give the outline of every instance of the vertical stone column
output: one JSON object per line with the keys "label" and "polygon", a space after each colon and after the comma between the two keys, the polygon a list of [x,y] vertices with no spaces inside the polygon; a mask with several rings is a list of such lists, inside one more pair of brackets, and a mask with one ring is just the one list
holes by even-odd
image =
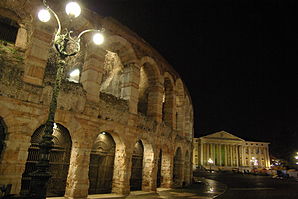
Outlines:
{"label": "vertical stone column", "polygon": [[239,169],[239,156],[238,145],[235,145],[236,149],[235,154],[236,152],[236,165]]}
{"label": "vertical stone column", "polygon": [[222,166],[222,144],[219,144],[219,165]]}
{"label": "vertical stone column", "polygon": [[126,64],[124,68],[124,80],[121,91],[121,95],[124,99],[129,100],[129,111],[132,113],[137,114],[138,99],[139,93],[138,89],[139,85],[140,77],[140,67],[135,63],[128,63],[130,64]]}
{"label": "vertical stone column", "polygon": [[88,198],[89,180],[88,174],[89,170],[89,164],[90,160],[91,144],[88,148],[88,146],[82,146],[77,145],[72,147],[70,162],[69,169],[66,186],[65,197],[66,198]]}
{"label": "vertical stone column", "polygon": [[22,49],[26,49],[27,45],[27,36],[28,36],[26,28],[25,30],[25,25],[23,24],[19,24],[20,26],[18,30],[17,36],[15,44],[15,46],[20,48]]}
{"label": "vertical stone column", "polygon": [[173,183],[173,155],[172,155],[169,153],[164,153],[164,155],[162,159],[162,170],[161,168],[162,178],[161,187],[166,188],[171,188]]}
{"label": "vertical stone column", "polygon": [[200,161],[201,166],[203,166],[204,162],[204,145],[206,144],[201,141],[201,144],[200,151],[201,149],[200,154],[201,154]]}
{"label": "vertical stone column", "polygon": [[227,158],[228,160],[228,156],[226,155],[228,155],[227,150],[227,145],[226,144],[224,145],[225,149],[225,166],[228,166],[227,162],[228,164]]}
{"label": "vertical stone column", "polygon": [[247,166],[251,167],[251,147],[250,146],[246,147],[248,148],[248,157],[249,165]]}
{"label": "vertical stone column", "polygon": [[36,85],[42,85],[44,74],[45,69],[49,54],[49,50],[51,46],[51,42],[53,37],[53,33],[52,28],[39,22],[38,21],[35,25],[36,28],[34,30],[31,37],[31,43],[27,46],[29,46],[28,50],[26,52],[25,65],[25,69],[23,79],[25,82]]}
{"label": "vertical stone column", "polygon": [[129,194],[130,190],[130,185],[131,167],[132,163],[131,162],[132,154],[132,150],[128,150],[123,147],[118,148],[117,146],[116,150],[115,159],[114,161],[116,166],[114,168],[113,180],[112,191],[114,193],[122,194],[126,195]]}
{"label": "vertical stone column", "polygon": [[208,142],[206,145],[207,148],[206,153],[207,151],[206,160],[206,164],[208,167],[208,161],[210,157],[209,158],[210,150],[210,145]]}
{"label": "vertical stone column", "polygon": [[143,162],[144,162],[143,170],[142,189],[144,191],[156,191],[156,184],[157,170],[158,164],[157,166],[158,160],[158,156],[154,156],[154,155],[153,151],[149,150],[147,151],[145,148],[144,154],[144,158]]}
{"label": "vertical stone column", "polygon": [[28,132],[23,132],[27,130],[23,129],[23,130],[20,129],[16,132],[10,132],[9,137],[8,135],[8,140],[5,141],[5,148],[2,154],[3,154],[0,166],[0,180],[1,184],[12,184],[11,194],[19,194],[19,193],[21,189],[21,183],[22,175],[24,171],[26,162],[28,155],[28,149],[30,145],[30,142],[31,136],[28,135]]}
{"label": "vertical stone column", "polygon": [[149,93],[148,100],[148,105],[147,116],[152,118],[159,123],[162,122],[162,104],[164,88],[163,88],[162,84],[159,83],[158,85],[154,86],[151,89],[153,90]]}
{"label": "vertical stone column", "polygon": [[88,44],[86,48],[86,52],[84,65],[82,70],[80,82],[81,82],[86,92],[86,96],[88,100],[95,102],[98,102],[99,100],[100,85],[102,80],[104,62],[104,58],[106,53],[107,52],[102,49],[98,47],[97,47],[93,44]]}
{"label": "vertical stone column", "polygon": [[270,158],[268,146],[267,145],[265,149],[266,153],[266,167],[269,168],[270,166]]}

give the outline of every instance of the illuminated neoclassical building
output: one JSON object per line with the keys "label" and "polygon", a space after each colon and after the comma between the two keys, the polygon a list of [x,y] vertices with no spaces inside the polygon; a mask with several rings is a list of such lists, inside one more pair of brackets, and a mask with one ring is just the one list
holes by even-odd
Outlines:
{"label": "illuminated neoclassical building", "polygon": [[[176,187],[191,183],[192,169],[193,107],[188,91],[179,75],[162,56],[141,38],[116,21],[108,17],[104,18],[84,8],[82,16],[71,21],[74,32],[97,27],[99,23],[105,30],[105,43],[100,46],[93,45],[87,36],[82,39],[80,52],[74,57],[68,59],[60,93],[58,97],[58,107],[55,118],[54,133],[54,147],[50,155],[52,177],[48,186],[48,196],[64,196],[68,198],[87,198],[88,194],[111,193],[127,194],[132,190],[155,191],[157,187]],[[54,20],[47,24],[39,22],[35,16],[42,4],[40,0],[19,0],[17,1],[0,1],[0,180],[1,184],[12,184],[11,194],[27,193],[30,185],[30,173],[34,171],[38,158],[38,144],[42,138],[44,125],[47,118],[56,70],[56,59],[52,43],[56,25]],[[65,16],[63,1],[51,0],[47,2],[52,5],[62,21]]]}
{"label": "illuminated neoclassical building", "polygon": [[198,138],[194,138],[193,161],[193,168],[195,169],[202,166],[208,169],[212,168],[213,169],[229,170],[237,168],[241,170],[245,169],[250,170],[253,168],[270,168],[269,143],[265,142],[258,142],[246,141],[242,139],[224,131],[219,132],[215,133]]}

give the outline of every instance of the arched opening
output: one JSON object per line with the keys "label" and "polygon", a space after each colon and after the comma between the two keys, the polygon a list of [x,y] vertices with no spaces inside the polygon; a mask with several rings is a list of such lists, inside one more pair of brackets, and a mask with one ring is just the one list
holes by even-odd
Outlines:
{"label": "arched opening", "polygon": [[156,101],[158,94],[158,92],[155,87],[156,87],[157,83],[157,76],[155,71],[154,70],[154,66],[148,63],[144,63],[140,69],[139,93],[138,102],[138,112],[150,117],[153,117],[155,113],[153,112],[156,108]]}
{"label": "arched opening", "polygon": [[143,160],[144,148],[142,142],[139,140],[135,145],[132,156],[131,176],[130,181],[130,190],[132,191],[137,190],[141,190],[142,188],[142,184],[143,164]]}
{"label": "arched opening", "polygon": [[4,149],[5,144],[4,143],[6,136],[6,128],[3,120],[0,116],[0,161],[1,159],[2,156],[1,156]]}
{"label": "arched opening", "polygon": [[180,146],[179,149],[178,147],[175,153],[174,159],[173,176],[173,183],[174,187],[179,186],[181,186],[182,174],[183,169],[182,154]]}
{"label": "arched opening", "polygon": [[89,194],[94,194],[111,193],[112,187],[113,172],[114,168],[115,150],[116,146],[115,142],[113,138],[110,134],[106,132],[101,132],[97,137],[93,145],[92,150],[90,155],[89,174]]}
{"label": "arched opening", "polygon": [[6,17],[0,16],[0,40],[7,41],[5,42],[15,43],[16,41],[18,31],[19,27],[19,26],[16,21],[15,21],[11,19]]}
{"label": "arched opening", "polygon": [[160,151],[157,165],[158,169],[157,167],[157,181],[156,185],[157,187],[161,187],[162,176],[161,173],[162,159],[162,151],[160,148]]}
{"label": "arched opening", "polygon": [[[47,191],[47,196],[63,196],[65,192],[66,182],[68,173],[70,158],[71,146],[72,144],[70,135],[68,130],[64,126],[55,123],[53,130],[53,136],[54,136],[53,140],[54,144],[52,149],[50,153],[50,172],[52,176],[49,181]],[[35,131],[31,137],[31,144],[28,150],[28,156],[25,167],[25,170],[22,177],[21,193],[26,193],[29,191],[30,181],[30,173],[36,170],[36,165],[38,161],[39,157],[39,150],[38,146],[42,138],[43,134],[44,124]]]}

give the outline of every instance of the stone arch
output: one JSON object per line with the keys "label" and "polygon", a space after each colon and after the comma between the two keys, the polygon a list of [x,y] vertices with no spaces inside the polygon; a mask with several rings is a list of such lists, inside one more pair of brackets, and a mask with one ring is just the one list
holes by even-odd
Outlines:
{"label": "stone arch", "polygon": [[89,173],[89,194],[111,193],[112,189],[113,175],[116,144],[113,138],[110,133],[104,131],[99,134],[98,135],[93,144],[90,156]]}
{"label": "stone arch", "polygon": [[141,140],[138,140],[135,145],[133,150],[131,163],[132,161],[131,169],[130,186],[130,190],[133,191],[138,190],[142,190],[143,176],[143,164],[144,150],[144,146]]}
{"label": "stone arch", "polygon": [[2,159],[2,152],[4,151],[5,145],[5,141],[7,133],[7,129],[6,131],[7,128],[1,116],[0,119],[0,163]]}
{"label": "stone arch", "polygon": [[183,131],[184,127],[184,119],[185,97],[184,86],[182,81],[180,78],[176,80],[175,90],[176,90],[176,125],[176,129],[181,132]]}
{"label": "stone arch", "polygon": [[[63,196],[65,192],[66,183],[68,172],[69,167],[70,157],[72,142],[70,134],[68,130],[63,126],[61,124],[55,123],[53,130],[53,136],[54,136],[53,140],[54,144],[50,154],[50,172],[52,175],[48,183],[47,194],[49,196]],[[42,138],[43,133],[44,125],[38,127],[31,137],[31,145],[28,151],[28,156],[26,164],[24,174],[23,172],[21,191],[23,193],[27,193],[29,189],[30,181],[29,174],[36,170],[36,164],[39,158],[39,150],[38,145]]]}
{"label": "stone arch", "polygon": [[160,82],[160,72],[158,68],[157,63],[150,57],[143,57],[140,62],[140,77],[139,86],[138,107],[138,112],[157,120],[160,118],[160,110],[161,98],[162,90]]}
{"label": "stone arch", "polygon": [[130,101],[129,106],[129,110],[133,113],[137,113],[137,99],[138,95],[139,73],[139,66],[138,60],[134,51],[131,44],[125,39],[116,35],[112,35],[114,36],[107,37],[102,47],[106,52],[99,55],[103,61],[103,66],[101,74],[101,82],[99,88],[100,92],[109,94],[122,99]]}
{"label": "stone arch", "polygon": [[188,149],[185,154],[184,169],[184,179],[183,184],[184,186],[190,184],[190,171],[191,173],[190,164],[190,155]]}
{"label": "stone arch", "polygon": [[[6,5],[8,7],[4,8],[0,8],[0,23],[2,27],[0,29],[1,40],[6,40],[6,41],[14,43],[16,47],[18,47],[24,49],[27,47],[28,36],[29,22],[31,17],[28,13],[24,13],[24,10],[18,9],[19,5],[16,7],[10,5]],[[4,36],[5,38],[2,37]]]}
{"label": "stone arch", "polygon": [[176,187],[180,187],[182,185],[183,175],[183,164],[182,151],[181,147],[178,147],[175,152],[174,156],[173,171],[173,186]]}
{"label": "stone arch", "polygon": [[172,77],[169,73],[165,72],[164,77],[164,94],[163,101],[162,116],[164,123],[171,127],[175,127],[173,126],[175,123],[175,108],[174,110],[175,104],[174,85],[174,81]]}
{"label": "stone arch", "polygon": [[30,117],[30,121],[27,116],[21,117],[15,117],[15,115],[19,113],[9,109],[5,105],[5,103],[0,103],[2,121],[5,125],[6,136],[4,143],[5,147],[1,154],[0,175],[0,181],[4,184],[12,184],[11,194],[19,194],[21,187],[21,180],[22,174],[25,168],[25,164],[28,152],[28,148],[30,144],[30,136],[29,132],[33,132],[34,127],[36,127],[39,121],[42,116],[34,117]]}
{"label": "stone arch", "polygon": [[102,46],[103,49],[116,53],[120,58],[123,65],[125,66],[130,63],[135,62],[137,62],[137,57],[133,48],[131,44],[124,38],[120,36],[116,35],[113,35],[106,38],[105,41]]}

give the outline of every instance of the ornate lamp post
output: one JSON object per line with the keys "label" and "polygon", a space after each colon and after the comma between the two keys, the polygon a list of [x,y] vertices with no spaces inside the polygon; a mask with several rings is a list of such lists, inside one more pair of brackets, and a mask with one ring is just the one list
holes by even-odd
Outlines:
{"label": "ornate lamp post", "polygon": [[[101,33],[104,29],[100,30],[91,29],[82,31],[78,36],[72,36],[73,31],[66,29],[62,32],[61,28],[61,24],[59,19],[56,13],[50,8],[45,0],[43,2],[45,9],[39,10],[38,17],[42,22],[46,22],[50,20],[51,15],[53,15],[57,22],[58,28],[53,41],[56,50],[59,56],[58,57],[57,70],[54,87],[47,120],[45,126],[44,130],[44,134],[40,143],[39,144],[39,160],[36,166],[37,170],[30,174],[32,179],[31,180],[29,194],[28,198],[41,199],[46,199],[47,185],[51,175],[49,171],[49,160],[50,152],[52,148],[53,144],[53,135],[54,120],[57,107],[57,100],[59,93],[61,85],[61,81],[63,76],[64,70],[66,63],[65,58],[76,55],[80,50],[80,40],[82,36],[86,33],[90,32],[94,32],[93,40],[95,44],[101,44],[104,40],[104,39]],[[79,17],[81,10],[80,5],[75,2],[71,2],[66,5],[66,13],[72,18]]]}
{"label": "ornate lamp post", "polygon": [[210,158],[209,157],[208,161],[210,168],[210,173],[211,171],[211,165],[213,164],[213,160]]}

